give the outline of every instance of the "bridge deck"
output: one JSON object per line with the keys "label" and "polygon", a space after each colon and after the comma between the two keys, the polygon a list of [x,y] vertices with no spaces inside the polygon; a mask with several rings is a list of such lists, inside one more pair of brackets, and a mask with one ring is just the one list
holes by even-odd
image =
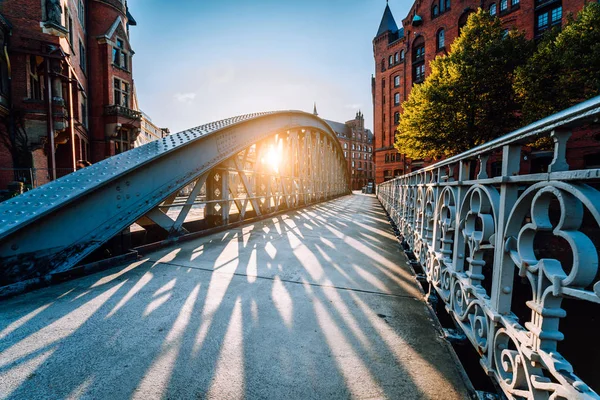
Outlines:
{"label": "bridge deck", "polygon": [[139,262],[0,302],[0,398],[228,398],[437,398],[452,399],[469,397],[468,385],[428,311],[417,284],[394,237],[381,206],[373,196],[353,195],[152,253]]}

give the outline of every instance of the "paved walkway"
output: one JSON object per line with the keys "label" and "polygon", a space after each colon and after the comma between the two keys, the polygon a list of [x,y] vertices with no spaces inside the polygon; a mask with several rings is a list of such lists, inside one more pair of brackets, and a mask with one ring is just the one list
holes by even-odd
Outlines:
{"label": "paved walkway", "polygon": [[353,195],[155,252],[135,263],[0,302],[0,398],[29,399],[85,398],[90,399],[143,399],[254,398],[287,399],[333,398],[454,399],[470,397],[461,372],[433,321],[378,201],[373,196]]}

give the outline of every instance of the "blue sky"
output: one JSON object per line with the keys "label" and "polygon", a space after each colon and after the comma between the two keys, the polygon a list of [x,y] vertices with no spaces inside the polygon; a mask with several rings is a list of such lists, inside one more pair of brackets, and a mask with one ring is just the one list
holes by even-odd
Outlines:
{"label": "blue sky", "polygon": [[[174,132],[226,117],[258,111],[289,109],[311,111],[315,100],[321,117],[339,121],[351,120],[359,108],[364,112],[367,127],[372,128],[372,107],[370,78],[374,71],[372,40],[377,30],[385,5],[384,0],[133,0],[128,0],[130,11],[139,25],[130,28],[132,46],[135,52],[133,67],[139,105],[157,125],[170,128]],[[390,6],[398,24],[413,4],[407,0],[391,0]]]}

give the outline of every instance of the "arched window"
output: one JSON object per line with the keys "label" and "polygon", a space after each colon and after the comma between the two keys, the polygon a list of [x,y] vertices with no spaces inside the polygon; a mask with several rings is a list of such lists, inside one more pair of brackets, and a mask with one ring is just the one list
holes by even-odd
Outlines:
{"label": "arched window", "polygon": [[434,17],[438,16],[439,12],[437,4],[434,4],[432,7],[432,18],[436,18]]}
{"label": "arched window", "polygon": [[439,12],[441,13],[445,12],[446,8],[445,10],[445,0],[440,0],[439,8]]}
{"label": "arched window", "polygon": [[399,62],[399,54],[397,51],[394,55],[394,62],[397,63]]}
{"label": "arched window", "polygon": [[392,66],[394,62],[393,55],[390,55],[389,58],[389,66]]}
{"label": "arched window", "polygon": [[404,60],[405,56],[404,50],[401,50],[400,55],[400,59],[403,60]]}
{"label": "arched window", "polygon": [[460,36],[460,31],[464,25],[466,25],[469,15],[474,12],[472,9],[468,9],[464,11],[459,18],[458,23],[458,33]]}
{"label": "arched window", "polygon": [[489,8],[489,12],[491,16],[495,16],[497,13],[497,7],[495,3],[492,3]]}
{"label": "arched window", "polygon": [[445,48],[445,32],[443,28],[439,30],[437,34],[437,49],[439,50]]}

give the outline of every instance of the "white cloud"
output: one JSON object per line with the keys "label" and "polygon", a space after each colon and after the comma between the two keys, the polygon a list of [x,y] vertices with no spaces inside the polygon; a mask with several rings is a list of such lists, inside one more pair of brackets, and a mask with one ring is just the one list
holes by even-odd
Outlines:
{"label": "white cloud", "polygon": [[189,93],[176,93],[173,97],[178,101],[184,103],[191,103],[196,97],[196,93],[191,92]]}

